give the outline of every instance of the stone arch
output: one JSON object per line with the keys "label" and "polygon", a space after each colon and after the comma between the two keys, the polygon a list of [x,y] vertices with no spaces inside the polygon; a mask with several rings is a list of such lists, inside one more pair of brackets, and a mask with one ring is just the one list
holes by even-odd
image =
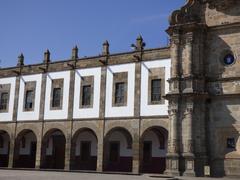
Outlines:
{"label": "stone arch", "polygon": [[14,153],[14,157],[13,166],[19,168],[35,168],[36,152],[37,140],[37,136],[33,130],[31,129],[24,129],[20,131],[17,133],[15,140]]}
{"label": "stone arch", "polygon": [[1,129],[0,132],[0,167],[8,167],[9,155],[10,139],[11,141],[9,133],[6,131]]}
{"label": "stone arch", "polygon": [[97,162],[97,157],[98,141],[98,137],[96,133],[93,129],[87,127],[83,127],[77,130],[76,130],[72,137],[71,150],[71,158],[70,165],[71,169],[78,170],[96,170]]}
{"label": "stone arch", "polygon": [[164,173],[164,172],[166,168],[166,155],[167,151],[168,133],[167,129],[161,126],[153,126],[146,128],[142,133],[142,134],[140,138],[140,148],[141,172],[148,173]]}
{"label": "stone arch", "polygon": [[35,135],[38,141],[39,139],[39,138],[41,135],[41,127],[40,130],[37,126],[37,125],[24,124],[19,126],[18,126],[16,130],[16,138],[21,134],[19,133],[23,133],[25,131],[32,131]]}
{"label": "stone arch", "polygon": [[50,169],[64,169],[65,161],[65,151],[66,141],[66,137],[64,133],[61,129],[55,128],[49,128],[48,131],[46,131],[42,139],[41,156],[41,168]]}
{"label": "stone arch", "polygon": [[100,139],[101,135],[100,136],[101,130],[99,127],[98,128],[96,124],[87,122],[84,122],[84,124],[78,123],[75,124],[72,131],[73,136],[78,132],[82,130],[88,129],[93,131],[97,138],[98,139]]}
{"label": "stone arch", "polygon": [[67,127],[63,125],[58,123],[53,123],[55,124],[51,124],[50,126],[45,126],[43,130],[43,136],[44,138],[47,134],[52,132],[53,131],[58,130],[62,132],[62,133],[65,137],[66,139],[68,136],[69,127],[68,129]]}
{"label": "stone arch", "polygon": [[131,172],[132,170],[132,144],[133,140],[132,135],[129,131],[129,130],[123,127],[115,126],[115,127],[107,131],[104,137],[104,170],[107,171],[116,171]]}

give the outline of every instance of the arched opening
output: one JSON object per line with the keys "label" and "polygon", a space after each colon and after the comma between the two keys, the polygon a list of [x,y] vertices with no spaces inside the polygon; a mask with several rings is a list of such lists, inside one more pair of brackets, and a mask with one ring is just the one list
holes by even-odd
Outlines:
{"label": "arched opening", "polygon": [[97,151],[98,141],[95,132],[90,129],[86,128],[77,131],[74,135],[72,139],[71,156],[71,169],[78,170],[96,170],[97,162]]}
{"label": "arched opening", "polygon": [[31,130],[23,130],[18,134],[16,140],[15,138],[14,157],[14,161],[13,166],[19,168],[35,168],[36,152],[37,139],[35,133]]}
{"label": "arched opening", "polygon": [[167,143],[168,135],[168,131],[165,129],[161,127],[151,127],[144,132],[141,138],[141,165],[142,169],[141,169],[143,173],[160,173],[160,174],[164,173],[166,166]]}
{"label": "arched opening", "polygon": [[9,151],[9,147],[10,139],[9,134],[5,131],[1,131],[0,129],[0,167],[8,167]]}
{"label": "arched opening", "polygon": [[64,135],[62,131],[58,129],[51,129],[53,130],[49,130],[44,136],[42,141],[41,160],[41,168],[48,169],[64,169],[65,161],[65,150],[66,140]]}
{"label": "arched opening", "polygon": [[104,139],[104,171],[128,172],[132,172],[132,137],[131,135],[126,129],[122,128],[114,128],[108,132]]}

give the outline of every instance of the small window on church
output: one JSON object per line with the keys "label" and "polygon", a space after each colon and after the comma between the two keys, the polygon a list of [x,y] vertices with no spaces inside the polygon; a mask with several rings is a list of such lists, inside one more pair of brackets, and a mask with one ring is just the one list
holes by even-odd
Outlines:
{"label": "small window on church", "polygon": [[61,103],[61,88],[54,88],[53,91],[52,106],[53,107],[60,107]]}
{"label": "small window on church", "polygon": [[124,103],[124,98],[125,84],[124,82],[119,82],[115,84],[115,104],[119,104],[119,105]]}
{"label": "small window on church", "polygon": [[25,109],[27,110],[31,110],[33,107],[33,90],[28,90],[27,92],[26,90],[25,103]]}
{"label": "small window on church", "polygon": [[157,102],[161,101],[161,79],[153,79],[151,82],[151,102]]}
{"label": "small window on church", "polygon": [[235,138],[227,138],[227,148],[230,149],[235,149],[236,147],[236,145]]}
{"label": "small window on church", "polygon": [[91,85],[84,85],[82,88],[82,92],[83,90],[82,95],[82,105],[85,106],[90,106],[91,104]]}
{"label": "small window on church", "polygon": [[225,55],[223,61],[225,65],[231,65],[235,62],[235,58],[233,54],[229,53],[230,54]]}
{"label": "small window on church", "polygon": [[0,106],[0,110],[6,110],[7,109],[8,101],[9,96],[7,92],[3,92],[5,93],[1,93]]}

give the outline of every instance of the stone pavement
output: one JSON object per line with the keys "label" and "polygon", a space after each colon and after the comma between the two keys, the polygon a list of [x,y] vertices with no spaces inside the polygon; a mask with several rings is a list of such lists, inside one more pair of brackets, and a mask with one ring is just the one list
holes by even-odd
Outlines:
{"label": "stone pavement", "polygon": [[238,180],[240,179],[219,178],[189,178],[185,177],[173,178],[161,177],[157,175],[151,175],[155,177],[153,177],[152,178],[150,174],[138,175],[130,175],[110,174],[86,173],[72,172],[65,172],[45,171],[36,171],[16,170],[0,170],[0,180],[123,180],[121,179],[128,180],[172,180],[176,179],[183,180]]}

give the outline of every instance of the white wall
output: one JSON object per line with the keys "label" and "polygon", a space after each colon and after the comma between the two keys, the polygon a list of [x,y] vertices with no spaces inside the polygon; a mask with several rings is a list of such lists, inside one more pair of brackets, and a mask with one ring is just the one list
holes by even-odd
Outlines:
{"label": "white wall", "polygon": [[90,141],[91,143],[91,156],[97,156],[97,140],[95,136],[91,133],[86,131],[87,132],[83,132],[78,135],[76,142],[76,148],[75,155],[78,156],[82,153],[80,153],[81,147],[81,141]]}
{"label": "white wall", "polygon": [[150,131],[146,133],[144,137],[144,141],[151,141],[152,143],[152,157],[166,157],[167,150],[166,146],[167,148],[167,140],[165,140],[165,149],[160,149],[160,146],[159,141],[157,135],[152,131]]}
{"label": "white wall", "polygon": [[127,148],[128,146],[126,138],[123,133],[119,132],[120,131],[116,131],[112,133],[109,138],[109,142],[114,141],[120,141],[120,156],[123,157],[131,157],[132,155],[132,149],[129,149]]}
{"label": "white wall", "polygon": [[[105,116],[108,117],[125,117],[134,116],[134,104],[135,84],[135,65],[134,63],[130,63],[128,64],[117,65],[109,66],[107,69],[107,75],[106,94],[106,101]],[[113,75],[114,73],[118,73],[121,72],[128,72],[127,99],[127,106],[115,107],[112,106],[112,102],[113,84]]]}
{"label": "white wall", "polygon": [[8,133],[7,135],[6,133],[2,135],[4,143],[3,144],[3,148],[0,148],[0,154],[3,155],[7,155],[8,153],[8,148],[9,140]]}
{"label": "white wall", "polygon": [[[88,69],[76,70],[75,76],[75,80],[74,99],[73,118],[77,119],[77,118],[81,119],[82,118],[95,118],[99,117],[99,113],[100,97],[100,92],[101,74],[101,68],[90,68],[92,69]],[[87,76],[94,76],[94,80],[93,99],[93,107],[91,108],[79,108],[80,103],[81,85],[81,78]]]}
{"label": "white wall", "polygon": [[[47,120],[53,120],[57,119],[59,120],[63,119],[67,119],[68,115],[68,108],[69,100],[68,102],[69,95],[70,75],[70,71],[64,71],[60,72],[47,73],[46,89],[45,104],[44,119]],[[50,98],[51,100],[52,79],[53,80],[55,79],[64,79],[63,91],[62,108],[61,110],[52,110],[50,109],[51,105]]]}
{"label": "white wall", "polygon": [[[41,90],[42,78],[42,74],[38,74],[36,75],[22,76],[20,79],[19,99],[18,104],[18,112],[17,119],[18,121],[29,120],[37,120],[39,119],[40,107]],[[35,96],[35,100],[34,107],[33,111],[25,111],[24,113],[24,105],[25,87],[25,83],[30,81],[35,81],[36,83]]]}
{"label": "white wall", "polygon": [[11,87],[10,88],[9,104],[7,105],[9,105],[8,112],[0,113],[0,121],[12,121],[13,119],[13,111],[14,105],[15,91],[16,77],[11,77],[13,78],[8,78],[0,79],[0,85],[6,84],[10,84]]}
{"label": "white wall", "polygon": [[168,115],[168,101],[165,100],[165,103],[163,104],[152,105],[148,105],[148,83],[150,83],[149,80],[149,69],[152,68],[165,67],[165,93],[166,95],[169,91],[169,84],[167,81],[170,77],[171,60],[170,59],[166,59],[164,60],[159,60],[144,62],[142,62],[141,68],[142,72],[141,81],[141,116],[147,116],[164,115]]}
{"label": "white wall", "polygon": [[20,144],[19,155],[30,155],[31,151],[30,153],[31,142],[36,142],[36,139],[33,133],[26,133],[28,134],[24,135],[25,139],[25,148],[22,148],[21,140],[20,139]]}

